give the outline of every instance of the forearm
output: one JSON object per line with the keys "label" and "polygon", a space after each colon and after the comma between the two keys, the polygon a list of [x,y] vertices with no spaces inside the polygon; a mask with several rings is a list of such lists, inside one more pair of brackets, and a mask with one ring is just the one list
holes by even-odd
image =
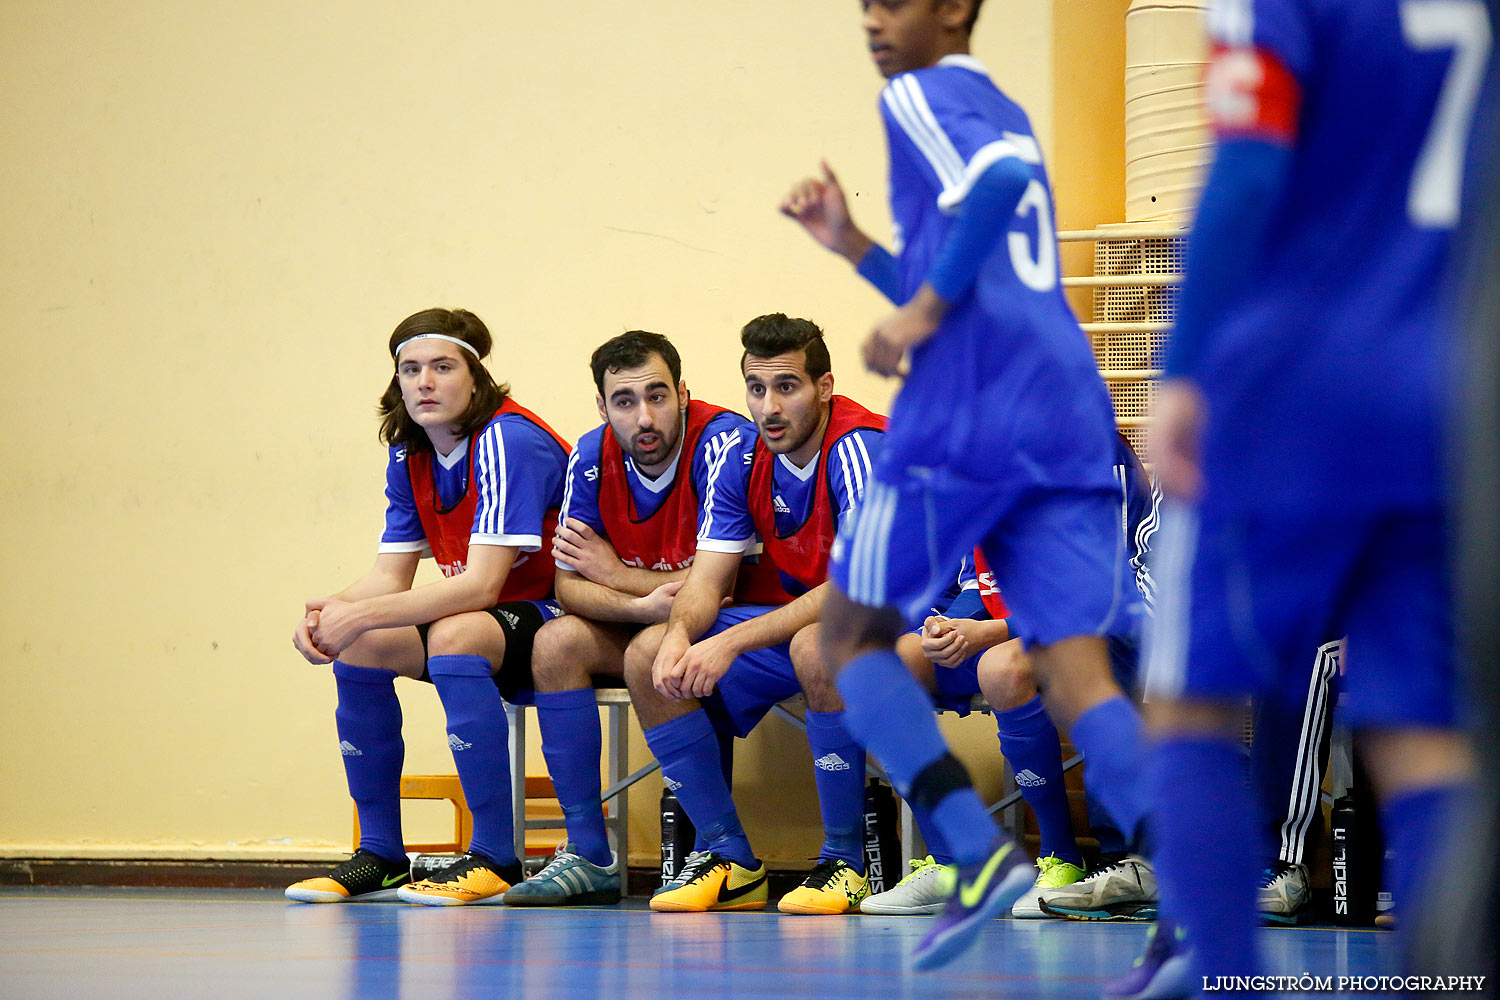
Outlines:
{"label": "forearm", "polygon": [[661,571],[625,565],[621,563],[619,569],[613,574],[609,584],[610,589],[622,592],[627,596],[644,597],[663,584],[686,579],[689,569]]}
{"label": "forearm", "polygon": [[966,633],[972,653],[980,652],[1002,644],[1011,638],[1007,619],[977,621],[968,627]]}
{"label": "forearm", "polygon": [[707,631],[717,617],[725,595],[705,580],[696,580],[690,575],[674,599],[668,621],[668,631],[680,630],[689,641],[695,641]]}
{"label": "forearm", "polygon": [[[558,571],[555,587],[556,599],[570,613],[601,622],[647,623],[651,616],[642,608],[639,596],[595,583],[575,573]],[[666,583],[671,578],[671,574],[659,574]]]}
{"label": "forearm", "polygon": [[337,593],[330,595],[330,599],[354,603],[372,598],[403,592],[410,589],[414,573],[403,568],[384,568],[378,565],[364,575]]}
{"label": "forearm", "polygon": [[829,585],[825,582],[787,604],[734,626],[722,633],[722,638],[740,652],[768,648],[788,641],[806,626],[818,621],[821,616]]}
{"label": "forearm", "polygon": [[355,613],[363,631],[428,623],[457,614],[488,609],[497,602],[499,588],[469,571],[453,577],[447,578],[419,587],[395,593],[373,596],[354,602]]}

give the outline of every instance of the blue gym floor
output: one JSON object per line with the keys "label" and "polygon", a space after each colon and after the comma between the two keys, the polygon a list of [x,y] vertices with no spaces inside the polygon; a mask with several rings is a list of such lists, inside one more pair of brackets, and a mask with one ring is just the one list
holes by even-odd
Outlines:
{"label": "blue gym floor", "polygon": [[[0,888],[0,998],[23,998],[406,998],[410,1000],[493,997],[539,1000],[619,998],[852,998],[1097,998],[1102,983],[1129,966],[1145,939],[1146,925],[997,920],[971,952],[941,972],[914,974],[907,955],[928,926],[921,917],[790,917],[773,912],[742,914],[654,914],[639,899],[609,908],[523,910],[500,906],[431,908],[392,903],[341,905],[288,904],[279,892],[250,890]],[[1396,941],[1389,933],[1319,927],[1269,930],[1265,935],[1272,973],[1338,975],[1393,973]]]}

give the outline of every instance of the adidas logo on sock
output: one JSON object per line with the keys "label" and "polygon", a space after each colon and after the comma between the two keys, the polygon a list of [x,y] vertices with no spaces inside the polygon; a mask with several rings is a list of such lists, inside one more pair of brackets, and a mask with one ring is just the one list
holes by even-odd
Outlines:
{"label": "adidas logo on sock", "polygon": [[450,733],[448,740],[450,748],[454,751],[459,751],[468,749],[472,747],[471,743],[462,740],[456,734]]}
{"label": "adidas logo on sock", "polygon": [[1041,786],[1046,784],[1046,780],[1028,769],[1024,769],[1015,775],[1015,779],[1018,785],[1025,787],[1034,787]]}
{"label": "adidas logo on sock", "polygon": [[664,783],[667,788],[674,793],[682,787],[682,783],[674,780],[664,775],[663,778]]}
{"label": "adidas logo on sock", "polygon": [[815,760],[815,766],[826,771],[840,771],[849,770],[851,765],[845,761],[835,753],[829,753],[823,757]]}
{"label": "adidas logo on sock", "polygon": [[362,751],[347,741],[341,741],[340,746],[341,754],[347,757],[358,756],[363,756]]}

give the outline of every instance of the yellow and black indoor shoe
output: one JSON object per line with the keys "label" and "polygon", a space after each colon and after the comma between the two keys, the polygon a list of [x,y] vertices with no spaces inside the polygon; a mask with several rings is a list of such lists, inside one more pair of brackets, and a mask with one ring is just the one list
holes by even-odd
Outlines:
{"label": "yellow and black indoor shoe", "polygon": [[766,870],[762,863],[751,869],[713,852],[693,852],[687,859],[681,872],[673,879],[662,886],[650,900],[652,910],[670,912],[686,912],[762,910],[767,902]]}
{"label": "yellow and black indoor shoe", "polygon": [[446,868],[439,870],[423,880],[402,887],[398,892],[399,898],[410,903],[433,906],[502,903],[504,894],[512,887],[512,883],[504,878],[488,858],[470,853]]}
{"label": "yellow and black indoor shoe", "polygon": [[399,888],[410,882],[409,862],[404,858],[399,861],[389,861],[367,850],[360,849],[348,860],[335,867],[325,875],[296,882],[284,891],[288,899],[299,902],[324,903],[358,902],[396,899]]}
{"label": "yellow and black indoor shoe", "polygon": [[867,878],[842,859],[821,859],[802,884],[781,898],[778,907],[781,912],[790,914],[835,915],[859,910],[861,902],[869,894]]}

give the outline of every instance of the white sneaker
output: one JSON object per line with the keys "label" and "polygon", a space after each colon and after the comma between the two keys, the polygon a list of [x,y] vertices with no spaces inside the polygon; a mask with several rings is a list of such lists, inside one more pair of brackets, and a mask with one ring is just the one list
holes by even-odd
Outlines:
{"label": "white sneaker", "polygon": [[1033,886],[1012,907],[1011,916],[1020,919],[1047,919],[1053,916],[1044,912],[1040,906],[1042,892],[1049,889],[1058,888],[1079,882],[1085,875],[1084,870],[1078,866],[1064,861],[1052,854],[1039,858],[1036,862],[1039,874]]}
{"label": "white sneaker", "polygon": [[1266,920],[1274,923],[1292,925],[1299,923],[1304,916],[1311,898],[1308,882],[1308,869],[1303,865],[1297,864],[1278,869],[1266,869],[1265,879],[1259,890],[1258,907],[1262,917]]}
{"label": "white sneaker", "polygon": [[1041,908],[1046,914],[1082,920],[1123,920],[1144,921],[1155,920],[1157,916],[1157,883],[1150,865],[1141,858],[1131,857],[1101,870],[1083,880],[1063,887],[1041,890]]}
{"label": "white sneaker", "polygon": [[913,870],[890,890],[866,897],[860,904],[860,911],[865,914],[882,915],[932,915],[941,911],[946,900],[941,875],[947,866],[940,865],[930,855],[922,859],[913,859],[909,864]]}

